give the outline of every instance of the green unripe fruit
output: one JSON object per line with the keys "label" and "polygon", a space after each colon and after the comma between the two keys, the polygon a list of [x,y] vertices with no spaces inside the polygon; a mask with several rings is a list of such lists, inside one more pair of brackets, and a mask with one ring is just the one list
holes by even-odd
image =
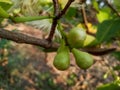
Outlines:
{"label": "green unripe fruit", "polygon": [[73,48],[79,48],[83,46],[84,41],[86,38],[86,31],[83,29],[76,27],[71,30],[70,31],[68,34],[67,40],[68,40],[69,45]]}
{"label": "green unripe fruit", "polygon": [[93,59],[91,55],[85,52],[81,51],[80,51],[77,49],[73,48],[72,51],[73,54],[75,58],[76,62],[77,65],[82,69],[88,69],[93,63]]}
{"label": "green unripe fruit", "polygon": [[70,49],[66,46],[61,48],[63,49],[61,51],[59,48],[59,53],[58,51],[54,59],[53,64],[58,70],[65,70],[69,68],[70,64],[69,50]]}

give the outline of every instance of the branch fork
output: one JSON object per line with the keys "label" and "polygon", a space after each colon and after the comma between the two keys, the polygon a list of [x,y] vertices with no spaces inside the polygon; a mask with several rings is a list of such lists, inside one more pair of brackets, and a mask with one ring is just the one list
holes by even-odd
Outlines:
{"label": "branch fork", "polygon": [[47,39],[50,43],[51,42],[54,35],[57,24],[59,19],[65,14],[67,10],[70,6],[71,4],[74,0],[68,0],[68,1],[64,8],[62,9],[64,10],[60,10],[60,8],[58,0],[53,0],[54,10],[54,14],[55,18],[54,16],[53,21],[51,27],[50,33]]}

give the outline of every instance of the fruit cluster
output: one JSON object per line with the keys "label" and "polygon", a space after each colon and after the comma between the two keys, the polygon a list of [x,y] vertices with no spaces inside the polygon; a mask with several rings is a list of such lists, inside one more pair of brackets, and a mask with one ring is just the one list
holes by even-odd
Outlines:
{"label": "fruit cluster", "polygon": [[[77,27],[76,27],[71,30],[70,31],[66,37],[67,37],[68,46],[66,46],[66,44],[64,40],[63,40],[61,45],[58,49],[57,53],[54,59],[53,64],[58,70],[65,70],[69,68],[70,64],[70,57],[69,55],[70,51],[71,51],[75,58],[76,62],[76,63],[78,66],[79,67],[82,69],[86,70],[87,69],[93,64],[93,60],[92,56],[88,53],[83,51],[81,51],[77,48],[83,48],[81,47],[87,46],[91,43],[87,41],[90,41],[86,39],[89,39],[90,36],[87,35],[85,30]],[[93,40],[95,39],[94,37]]]}

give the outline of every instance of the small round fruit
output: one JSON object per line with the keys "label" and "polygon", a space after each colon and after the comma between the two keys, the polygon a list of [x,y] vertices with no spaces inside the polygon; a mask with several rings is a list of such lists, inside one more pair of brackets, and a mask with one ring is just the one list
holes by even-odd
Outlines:
{"label": "small round fruit", "polygon": [[75,58],[76,62],[77,65],[82,69],[88,69],[93,63],[93,59],[91,55],[87,53],[74,48],[73,47],[72,52]]}
{"label": "small round fruit", "polygon": [[86,36],[86,31],[85,30],[81,28],[76,27],[71,30],[70,31],[68,34],[67,40],[68,40],[69,45],[73,48],[79,48],[83,46],[84,40],[85,40],[87,35]]}

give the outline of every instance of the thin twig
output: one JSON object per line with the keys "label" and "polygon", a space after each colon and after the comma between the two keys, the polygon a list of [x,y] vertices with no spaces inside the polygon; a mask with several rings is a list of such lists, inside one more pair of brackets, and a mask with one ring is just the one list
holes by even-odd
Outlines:
{"label": "thin twig", "polygon": [[62,17],[66,12],[67,10],[70,6],[73,1],[74,3],[74,0],[68,0],[68,1],[64,8],[61,12],[57,17],[58,19]]}
{"label": "thin twig", "polygon": [[88,25],[87,17],[85,9],[85,7],[84,2],[81,6],[81,11],[83,18],[83,20],[86,30],[87,28],[86,32],[91,35],[92,35],[94,34],[90,32]]}
{"label": "thin twig", "polygon": [[71,4],[74,0],[68,0],[68,1],[64,8],[60,13],[59,9],[59,5],[58,0],[53,0],[54,8],[54,14],[55,18],[54,16],[53,21],[51,27],[50,33],[47,39],[50,43],[51,42],[54,35],[57,24],[58,20],[63,16]]}
{"label": "thin twig", "polygon": [[59,14],[60,10],[60,9],[59,5],[58,0],[53,0],[54,10],[54,15],[57,16]]}
{"label": "thin twig", "polygon": [[85,9],[85,5],[83,3],[81,6],[81,10],[83,18],[83,20],[84,24],[87,29],[88,32],[88,28],[89,29],[87,25],[88,23],[86,14]]}
{"label": "thin twig", "polygon": [[49,36],[48,36],[47,40],[51,43],[53,36],[54,35],[57,24],[57,20],[58,21],[56,17],[60,14],[58,13],[60,13],[58,0],[53,0],[54,10],[54,14],[55,18],[54,16],[51,27]]}
{"label": "thin twig", "polygon": [[120,17],[120,13],[110,4],[108,0],[105,0],[106,3],[109,7],[110,8],[114,11],[117,15],[118,16]]}
{"label": "thin twig", "polygon": [[58,21],[56,18],[53,18],[53,21],[51,26],[50,33],[47,39],[50,43],[51,43],[53,36],[54,35],[57,24],[57,20]]}

